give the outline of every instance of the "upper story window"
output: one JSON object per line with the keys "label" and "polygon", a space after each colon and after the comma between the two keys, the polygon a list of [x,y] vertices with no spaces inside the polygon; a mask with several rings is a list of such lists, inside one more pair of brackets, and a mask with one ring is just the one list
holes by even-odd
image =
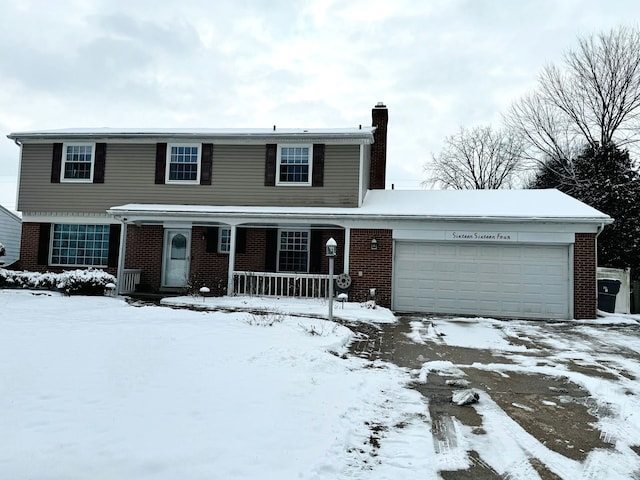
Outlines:
{"label": "upper story window", "polygon": [[94,150],[95,146],[93,143],[79,143],[77,144],[65,144],[62,157],[62,170],[61,181],[75,182],[92,182],[93,178],[94,162],[95,154]]}
{"label": "upper story window", "polygon": [[200,180],[200,163],[201,159],[200,150],[200,146],[195,144],[169,144],[167,150],[167,166],[166,170],[167,174],[166,183],[198,183]]}
{"label": "upper story window", "polygon": [[312,145],[278,145],[277,162],[277,185],[311,185],[312,173]]}
{"label": "upper story window", "polygon": [[54,224],[52,233],[50,255],[50,265],[79,266],[95,266],[106,267],[108,263],[110,225],[61,224]]}
{"label": "upper story window", "polygon": [[220,228],[218,238],[218,253],[230,253],[231,237],[231,228]]}

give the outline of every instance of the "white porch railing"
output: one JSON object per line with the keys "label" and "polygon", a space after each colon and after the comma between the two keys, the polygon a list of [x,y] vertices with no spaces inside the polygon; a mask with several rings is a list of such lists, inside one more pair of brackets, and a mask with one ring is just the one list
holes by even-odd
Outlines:
{"label": "white porch railing", "polygon": [[123,279],[118,279],[120,286],[119,292],[123,294],[132,293],[136,291],[136,286],[140,283],[141,275],[141,269],[123,269]]}
{"label": "white porch railing", "polygon": [[328,294],[329,276],[322,274],[274,273],[267,272],[234,271],[233,277],[234,293],[238,295],[281,296],[287,296],[309,298],[326,298]]}

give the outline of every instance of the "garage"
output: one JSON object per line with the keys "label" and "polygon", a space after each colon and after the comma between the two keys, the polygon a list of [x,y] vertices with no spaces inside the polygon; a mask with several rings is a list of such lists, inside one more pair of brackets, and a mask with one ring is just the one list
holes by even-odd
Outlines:
{"label": "garage", "polygon": [[522,318],[550,318],[561,319],[572,318],[571,292],[572,276],[569,245],[523,244],[506,244],[461,242],[398,241],[394,242],[393,307],[395,311],[462,314]]}

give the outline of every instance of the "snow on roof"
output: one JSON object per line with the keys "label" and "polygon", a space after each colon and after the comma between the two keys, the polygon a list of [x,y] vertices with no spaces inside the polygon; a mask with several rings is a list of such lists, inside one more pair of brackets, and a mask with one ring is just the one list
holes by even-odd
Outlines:
{"label": "snow on roof", "polygon": [[606,222],[611,217],[555,189],[546,190],[372,190],[368,191],[362,208],[363,212],[380,215],[467,218],[475,217],[500,218],[561,218],[592,219]]}
{"label": "snow on roof", "polygon": [[29,131],[10,133],[7,137],[14,140],[23,140],[27,139],[36,140],[65,138],[80,139],[93,139],[98,138],[121,139],[172,138],[209,138],[242,140],[273,138],[312,138],[349,139],[365,140],[372,144],[375,127],[365,126],[350,128],[277,128],[271,128],[132,128],[77,128]]}
{"label": "snow on roof", "polygon": [[245,215],[265,218],[282,217],[381,218],[411,219],[472,220],[516,220],[527,221],[538,219],[561,221],[573,220],[581,222],[608,223],[612,221],[610,217],[587,205],[557,190],[369,190],[361,207],[293,207],[271,206],[230,206],[131,204],[113,207],[108,211],[116,216],[133,215],[177,216],[182,215],[204,216],[209,215]]}

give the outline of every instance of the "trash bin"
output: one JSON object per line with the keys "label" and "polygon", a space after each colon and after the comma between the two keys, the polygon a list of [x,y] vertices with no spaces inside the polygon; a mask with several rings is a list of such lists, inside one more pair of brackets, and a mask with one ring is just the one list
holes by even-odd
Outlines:
{"label": "trash bin", "polygon": [[615,311],[616,296],[620,290],[621,282],[618,280],[601,279],[597,280],[598,296],[598,309],[605,312],[614,313]]}

